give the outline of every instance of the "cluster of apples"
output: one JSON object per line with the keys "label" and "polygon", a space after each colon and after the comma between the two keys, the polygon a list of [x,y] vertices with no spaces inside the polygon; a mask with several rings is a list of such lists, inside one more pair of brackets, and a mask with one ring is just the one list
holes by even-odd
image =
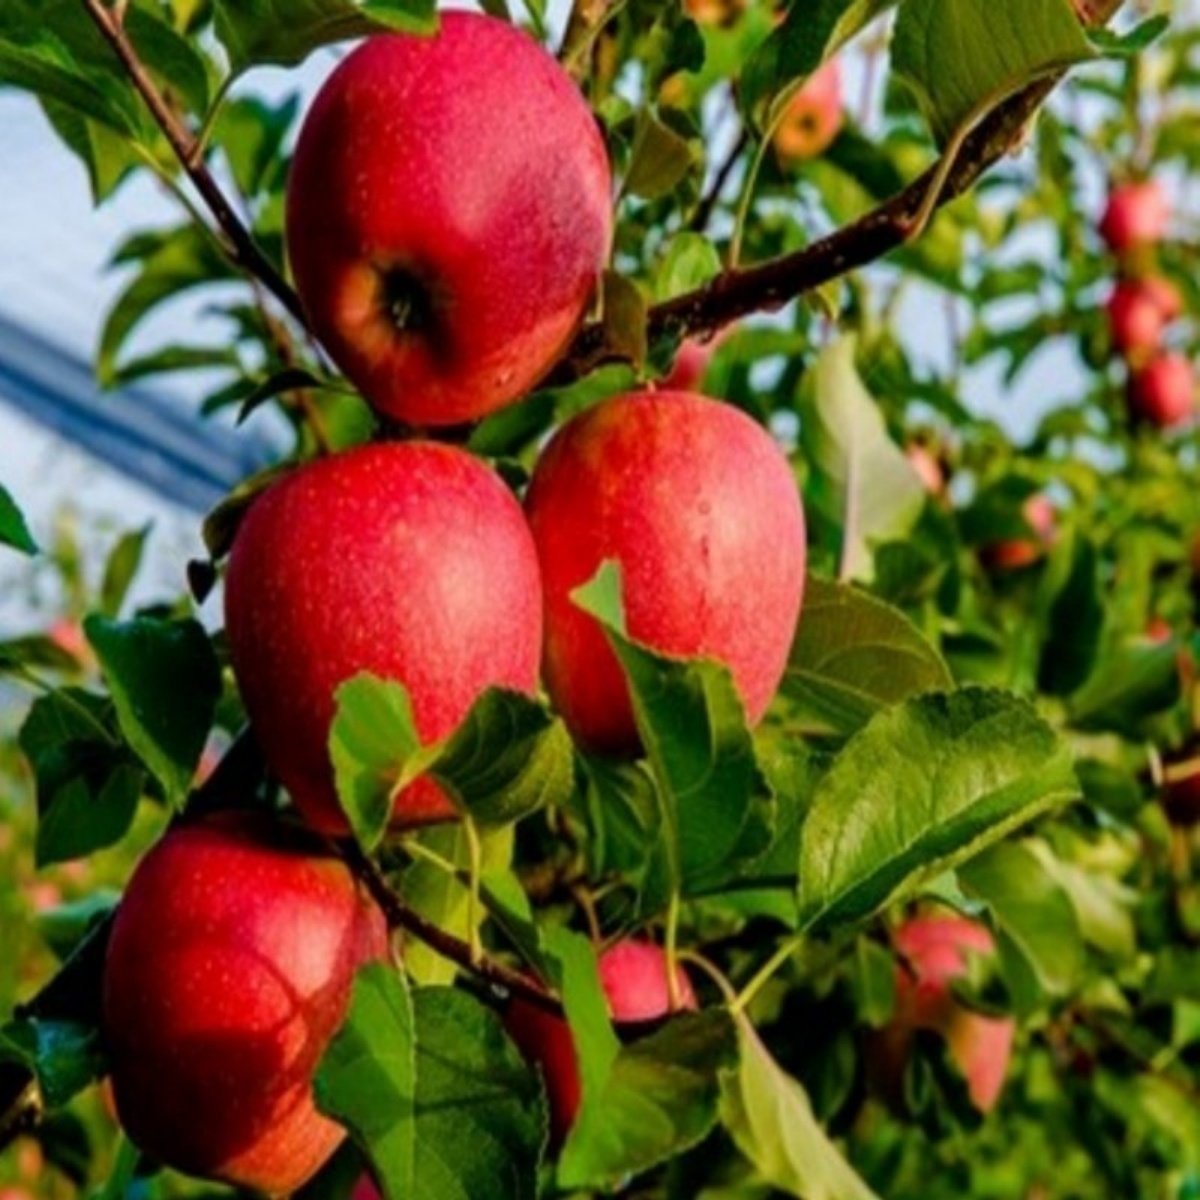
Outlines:
{"label": "cluster of apples", "polygon": [[[610,559],[620,565],[626,627],[633,638],[668,655],[714,658],[728,666],[752,723],[762,716],[779,685],[802,603],[806,550],[804,515],[791,465],[768,433],[739,410],[684,390],[657,390],[612,397],[571,420],[544,450],[522,504],[489,466],[463,449],[424,435],[363,446],[297,468],[255,499],[234,541],[226,578],[225,617],[232,667],[270,772],[287,788],[302,822],[234,812],[178,823],[138,865],[115,919],[104,984],[104,1020],[118,1117],[135,1143],[154,1158],[188,1172],[275,1194],[296,1190],[329,1158],[343,1132],[315,1109],[311,1073],[344,1015],[355,969],[390,952],[381,911],[319,835],[347,835],[327,750],[337,687],[364,671],[404,684],[423,741],[448,736],[489,686],[533,694],[541,681],[578,742],[592,752],[635,755],[641,747],[625,679],[603,631],[571,598]],[[365,41],[338,66],[316,99],[301,131],[288,189],[287,248],[298,291],[320,341],[379,414],[414,431],[469,423],[521,398],[563,352],[589,306],[612,245],[612,181],[604,139],[577,88],[548,53],[509,23],[469,12],[444,12],[435,37],[380,36]],[[636,1020],[665,1013],[666,966],[659,948],[635,941],[606,954],[601,972],[615,1019]],[[560,1017],[536,1021],[514,1008],[513,1033],[545,1070],[560,1132],[571,1122],[570,1035]],[[407,828],[456,816],[452,801],[430,780],[418,780],[394,798],[393,826]]]}
{"label": "cluster of apples", "polygon": [[1130,408],[1137,418],[1160,428],[1173,428],[1193,419],[1196,408],[1196,381],[1193,365],[1185,355],[1165,349],[1164,338],[1170,326],[1183,315],[1183,302],[1177,288],[1156,269],[1154,251],[1167,235],[1170,221],[1170,204],[1162,185],[1154,178],[1123,183],[1112,188],[1100,226],[1100,234],[1119,262],[1120,274],[1106,306],[1113,347],[1125,358],[1130,370],[1128,393]]}

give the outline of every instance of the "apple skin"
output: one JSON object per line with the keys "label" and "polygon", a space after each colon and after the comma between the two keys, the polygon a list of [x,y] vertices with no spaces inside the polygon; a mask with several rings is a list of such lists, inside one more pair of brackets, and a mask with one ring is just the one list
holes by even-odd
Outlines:
{"label": "apple skin", "polygon": [[[540,1068],[549,1101],[552,1149],[561,1147],[578,1113],[582,1095],[578,1063],[569,1027],[564,1019],[516,997],[509,1004],[504,1018],[506,1029],[526,1059]],[[661,1019],[671,1012],[665,952],[653,943],[630,938],[613,946],[598,958],[599,975],[612,1020],[619,1026],[633,1027]],[[677,989],[680,1010],[696,1010],[699,1004],[685,969],[677,965]]]}
{"label": "apple skin", "polygon": [[[612,238],[612,176],[599,127],[572,80],[532,38],[508,23],[486,15],[443,11],[439,32],[430,38],[389,33],[368,39],[339,65],[316,98],[302,129],[287,187],[287,247],[297,288],[316,333],[343,371],[381,413],[419,427],[473,421],[521,397],[555,361],[581,322],[607,260]],[[408,308],[407,329],[399,329],[396,312]]]}
{"label": "apple skin", "polygon": [[896,972],[896,1005],[891,1024],[874,1039],[873,1072],[894,1100],[899,1094],[905,1064],[910,1054],[913,1034],[918,1030],[931,1030],[945,1038],[951,1057],[965,1077],[971,1101],[983,1114],[993,1110],[1000,1096],[1011,1055],[1016,1026],[1012,1018],[990,1017],[968,1010],[951,996],[951,984],[968,971],[967,953],[993,954],[994,942],[986,927],[961,917],[931,916],[910,919],[894,933],[894,946],[901,960]]}
{"label": "apple skin", "polygon": [[[425,743],[452,733],[480,693],[493,684],[532,694],[536,688],[542,635],[542,598],[536,553],[519,504],[495,473],[463,450],[433,443],[407,442],[366,446],[307,465],[275,484],[254,502],[235,538],[226,581],[225,614],[232,663],[254,730],[268,763],[311,825],[326,833],[344,833],[348,827],[337,801],[327,744],[340,683],[364,671],[404,683],[411,698],[417,732]],[[452,818],[456,812],[437,784],[420,778],[398,795],[393,811],[394,823],[407,825]]]}
{"label": "apple skin", "polygon": [[802,161],[818,157],[830,146],[840,132],[843,122],[841,69],[838,60],[832,58],[815,71],[788,103],[787,109],[773,135],[773,142],[777,156],[784,163]]}
{"label": "apple skin", "polygon": [[696,392],[701,386],[719,343],[719,337],[705,342],[694,338],[686,338],[680,345],[670,373],[666,375],[658,386],[665,391]]}
{"label": "apple skin", "polygon": [[541,563],[546,597],[545,684],[576,739],[594,752],[634,754],[640,745],[625,678],[600,624],[572,601],[571,592],[594,577],[605,559],[620,563],[627,631],[633,639],[670,656],[714,658],[728,665],[752,724],[762,717],[782,678],[802,603],[806,555],[805,522],[796,482],[786,458],[766,431],[737,409],[694,394],[661,391],[629,394],[610,399],[577,416],[559,431],[537,464],[526,498],[526,508]]}
{"label": "apple skin", "polygon": [[381,1194],[369,1175],[364,1174],[357,1182],[351,1194],[351,1200],[381,1200]]}
{"label": "apple skin", "polygon": [[347,867],[304,830],[286,828],[264,814],[224,812],[198,823],[174,827],[141,861],[129,883],[115,919],[104,975],[103,1026],[112,1061],[115,1101],[121,1125],[142,1151],[186,1173],[278,1195],[295,1190],[314,1174],[342,1141],[345,1130],[315,1110],[311,1084],[313,1070],[345,1014],[355,970],[363,963],[387,958],[388,936],[383,914],[360,889]]}
{"label": "apple skin", "polygon": [[1030,538],[1009,538],[991,544],[983,548],[982,555],[986,566],[993,571],[1012,571],[1026,568],[1041,560],[1047,548],[1054,540],[1057,524],[1057,513],[1051,501],[1043,494],[1035,494],[1027,499],[1022,509],[1024,519],[1035,536]]}
{"label": "apple skin", "polygon": [[[1160,288],[1138,280],[1122,280],[1117,283],[1107,303],[1107,316],[1113,345],[1119,352],[1135,361],[1143,361],[1159,349],[1166,326],[1172,318],[1168,316],[1169,309],[1164,306],[1165,293]],[[1169,290],[1171,285],[1158,281]]]}
{"label": "apple skin", "polygon": [[1116,255],[1125,255],[1142,247],[1159,243],[1166,236],[1170,219],[1170,205],[1164,190],[1158,181],[1152,179],[1118,185],[1112,189],[1100,225],[1101,237]]}
{"label": "apple skin", "polygon": [[1196,414],[1196,381],[1194,369],[1189,359],[1180,354],[1168,353],[1159,356],[1132,374],[1129,386],[1129,402],[1132,410],[1138,418],[1161,429],[1170,429],[1186,423]]}

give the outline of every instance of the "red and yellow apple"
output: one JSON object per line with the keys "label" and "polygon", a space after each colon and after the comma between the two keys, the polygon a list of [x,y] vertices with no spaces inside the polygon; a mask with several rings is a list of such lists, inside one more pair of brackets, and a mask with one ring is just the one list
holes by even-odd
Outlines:
{"label": "red and yellow apple", "polygon": [[714,658],[729,667],[751,723],[760,720],[780,684],[801,608],[806,557],[805,524],[797,484],[786,458],[767,432],[742,412],[704,397],[680,392],[642,392],[609,399],[573,419],[552,440],[535,469],[525,504],[541,564],[546,603],[544,677],[549,692],[576,738],[592,751],[633,754],[640,744],[625,678],[600,623],[576,604],[571,592],[591,580],[607,559],[620,564],[626,631],[632,639],[669,656]]}
{"label": "red and yellow apple", "polygon": [[611,172],[599,127],[575,84],[549,54],[522,30],[500,19],[462,11],[447,11],[435,36],[381,35],[368,39],[338,66],[316,99],[302,129],[287,187],[287,247],[296,285],[316,333],[340,367],[378,411],[418,427],[473,421],[517,399],[541,377],[563,350],[584,316],[608,257],[612,234]]}
{"label": "red and yellow apple", "polygon": [[910,919],[896,931],[893,941],[899,960],[896,975],[896,1004],[890,1025],[874,1038],[872,1071],[892,1100],[898,1096],[914,1033],[919,1030],[933,1031],[945,1039],[951,1058],[964,1076],[972,1103],[983,1113],[994,1108],[1002,1090],[1016,1033],[1014,1019],[987,1016],[970,1010],[953,997],[950,985],[968,972],[967,954],[991,955],[995,949],[991,933],[981,924],[957,916],[929,916]]}
{"label": "red and yellow apple", "polygon": [[[569,1027],[564,1019],[521,998],[512,999],[505,1015],[506,1029],[526,1058],[540,1068],[546,1088],[550,1112],[552,1147],[562,1146],[578,1112],[582,1097],[578,1063]],[[599,957],[599,976],[612,1020],[619,1025],[635,1026],[661,1019],[672,1012],[666,957],[661,948],[651,942],[629,939],[618,943]],[[676,989],[679,1010],[694,1010],[699,1006],[686,971],[677,966]]]}
{"label": "red and yellow apple", "polygon": [[819,156],[830,146],[841,129],[843,121],[841,68],[837,60],[833,58],[821,66],[791,98],[773,133],[773,144],[778,158],[785,163],[808,160]]}
{"label": "red and yellow apple", "polygon": [[313,1175],[340,1144],[345,1130],[316,1110],[312,1093],[313,1070],[345,1015],[354,974],[360,964],[387,956],[386,921],[341,860],[324,851],[308,831],[285,828],[266,815],[228,812],[173,829],[143,858],[129,883],[115,919],[104,975],[103,1024],[112,1063],[113,1090],[120,1123],[141,1151],[183,1172],[277,1195],[294,1191]]}
{"label": "red and yellow apple", "polygon": [[[327,833],[347,829],[334,789],[328,742],[338,685],[363,671],[401,682],[410,694],[417,733],[426,742],[451,734],[481,692],[494,685],[531,693],[536,689],[542,634],[542,597],[536,552],[519,504],[495,473],[460,448],[409,441],[363,447],[304,466],[274,485],[254,502],[235,538],[226,583],[226,625],[233,667],[253,727],[268,763],[310,823]],[[398,795],[393,814],[399,824],[451,818],[455,810],[436,784],[421,778]]]}
{"label": "red and yellow apple", "polygon": [[1196,398],[1197,394],[1195,372],[1190,360],[1182,354],[1168,353],[1158,356],[1144,366],[1134,371],[1129,382],[1129,403],[1134,414],[1141,420],[1162,429],[1172,428],[1187,423],[1196,415]]}
{"label": "red and yellow apple", "polygon": [[984,563],[990,569],[996,571],[1009,571],[1027,568],[1040,561],[1055,538],[1057,526],[1057,513],[1051,501],[1043,493],[1029,496],[1022,508],[1022,516],[1033,537],[1010,537],[988,544],[981,552]]}
{"label": "red and yellow apple", "polygon": [[1144,279],[1124,279],[1116,284],[1107,304],[1107,316],[1114,348],[1135,362],[1143,362],[1160,348],[1165,328],[1180,314],[1182,305],[1178,291],[1167,281],[1158,276]]}
{"label": "red and yellow apple", "polygon": [[1153,179],[1121,183],[1111,190],[1100,225],[1101,236],[1112,251],[1120,257],[1144,247],[1161,242],[1166,236],[1170,219],[1170,204],[1161,183]]}

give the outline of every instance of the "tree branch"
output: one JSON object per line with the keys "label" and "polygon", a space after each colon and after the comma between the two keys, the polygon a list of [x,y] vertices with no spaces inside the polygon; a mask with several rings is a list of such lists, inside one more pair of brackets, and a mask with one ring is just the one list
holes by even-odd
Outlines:
{"label": "tree branch", "polygon": [[[1019,144],[1028,124],[1067,72],[1060,72],[1030,84],[996,107],[964,138],[952,161],[940,160],[904,190],[858,220],[796,252],[752,267],[725,271],[703,287],[651,307],[648,314],[648,336],[650,343],[664,335],[709,337],[727,325],[758,311],[775,311],[791,301],[886,255],[920,232],[922,213],[936,211],[969,190],[989,168]],[[583,328],[545,384],[558,385],[570,381],[619,356],[607,343],[602,325],[594,324]],[[1120,7],[1124,0],[1089,0],[1084,12],[1089,24],[1104,24]]]}
{"label": "tree branch", "polygon": [[563,1009],[558,997],[530,977],[486,956],[474,960],[468,944],[443,930],[410,907],[392,887],[376,862],[362,851],[356,843],[350,842],[338,846],[340,853],[355,874],[361,879],[387,919],[389,926],[407,931],[446,958],[492,985],[505,990],[546,1011],[561,1016]]}
{"label": "tree branch", "polygon": [[574,0],[568,20],[559,57],[568,74],[578,82],[586,75],[592,46],[608,15],[610,5],[608,0]]}
{"label": "tree branch", "polygon": [[188,128],[183,124],[159,91],[125,32],[118,9],[109,10],[102,0],[82,0],[83,5],[98,29],[120,60],[133,85],[167,139],[177,159],[216,221],[231,260],[260,281],[296,320],[307,328],[307,320],[298,296],[256,243],[207,168],[203,158],[203,148]]}

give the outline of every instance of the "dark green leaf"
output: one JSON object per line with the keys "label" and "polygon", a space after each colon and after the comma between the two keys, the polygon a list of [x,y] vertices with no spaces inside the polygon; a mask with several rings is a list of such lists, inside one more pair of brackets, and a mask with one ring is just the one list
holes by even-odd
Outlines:
{"label": "dark green leaf", "polygon": [[7,490],[0,486],[0,543],[11,547],[27,555],[33,555],[39,551],[28,529],[24,516]]}
{"label": "dark green leaf", "polygon": [[73,1022],[24,1019],[14,1021],[0,1029],[0,1060],[22,1062],[35,1072],[46,1108],[60,1109],[74,1096],[107,1072],[107,1065],[98,1029]]}
{"label": "dark green leaf", "polygon": [[112,550],[106,563],[101,587],[100,610],[103,615],[114,618],[118,615],[142,560],[147,538],[152,528],[152,522],[137,530],[130,531],[121,536]]}

